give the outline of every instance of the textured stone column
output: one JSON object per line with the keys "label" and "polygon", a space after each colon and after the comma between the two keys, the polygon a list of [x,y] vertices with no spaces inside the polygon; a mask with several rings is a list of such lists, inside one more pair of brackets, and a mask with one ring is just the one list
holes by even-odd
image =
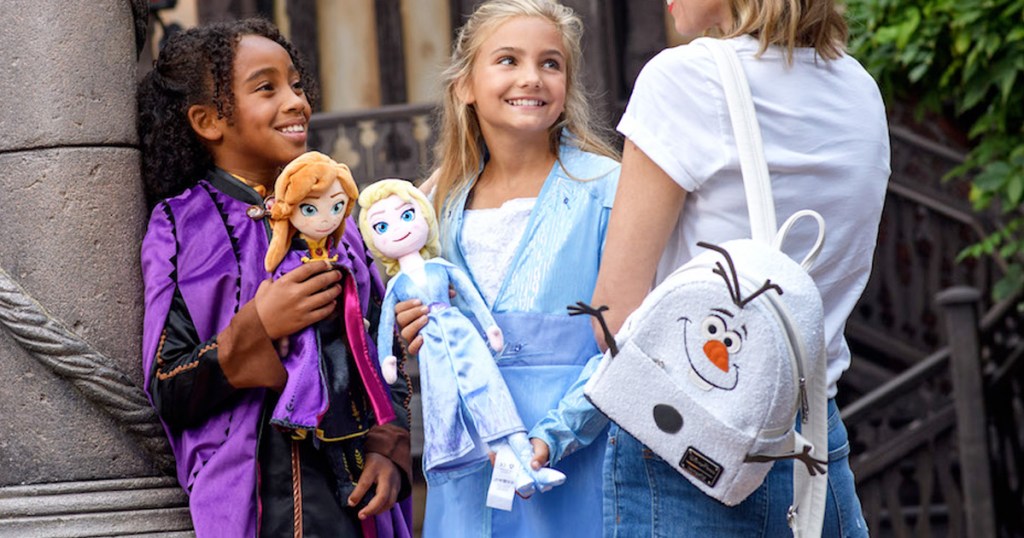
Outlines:
{"label": "textured stone column", "polygon": [[[169,462],[162,433],[142,394],[139,350],[143,309],[138,253],[146,218],[141,188],[135,129],[136,34],[134,16],[146,3],[123,0],[2,0],[0,8],[0,133],[0,316],[0,535],[92,536],[90,527],[111,535],[122,524],[139,526],[125,511],[146,506],[149,532],[188,528],[188,519],[173,481],[161,477]],[[129,493],[144,489],[167,492],[158,495]],[[104,515],[118,511],[126,522]],[[77,522],[89,521],[95,526],[76,527]]]}

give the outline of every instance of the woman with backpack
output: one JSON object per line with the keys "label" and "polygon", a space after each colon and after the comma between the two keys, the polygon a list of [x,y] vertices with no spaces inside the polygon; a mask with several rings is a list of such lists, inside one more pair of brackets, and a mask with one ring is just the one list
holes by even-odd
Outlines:
{"label": "woman with backpack", "polygon": [[[844,53],[848,27],[832,0],[667,0],[677,31],[688,38],[714,34],[735,50],[748,80],[761,133],[779,222],[801,209],[813,209],[825,217],[828,239],[810,274],[822,296],[827,359],[828,429],[828,486],[823,536],[867,536],[848,461],[849,443],[834,400],[837,380],[850,363],[850,352],[843,334],[845,322],[867,284],[890,167],[887,122],[877,84],[858,62]],[[610,219],[606,245],[592,304],[610,306],[604,317],[614,334],[655,284],[701,251],[696,242],[718,243],[749,236],[750,228],[737,148],[716,62],[706,46],[685,45],[661,51],[641,71],[618,129],[626,137],[620,181]],[[777,461],[761,486],[741,503],[731,508],[704,494],[674,469],[675,463],[662,460],[613,423],[605,459],[605,536],[788,536],[787,511],[792,499],[792,461]],[[806,251],[818,231],[795,227],[787,251]],[[542,462],[547,448],[541,444],[536,451]]]}

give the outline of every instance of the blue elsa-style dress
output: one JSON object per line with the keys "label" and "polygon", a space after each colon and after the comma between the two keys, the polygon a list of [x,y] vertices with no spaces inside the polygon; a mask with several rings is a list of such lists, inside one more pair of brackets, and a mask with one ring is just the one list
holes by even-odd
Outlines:
{"label": "blue elsa-style dress", "polygon": [[[591,408],[581,390],[600,357],[588,316],[569,317],[566,306],[591,299],[603,250],[607,222],[619,176],[619,162],[583,151],[563,141],[559,158],[546,178],[497,296],[489,308],[504,334],[505,347],[495,360],[530,437],[542,439],[549,445],[551,466],[566,474],[566,483],[547,492],[535,494],[528,499],[516,499],[510,512],[486,508],[485,500],[492,467],[484,455],[462,458],[444,469],[424,469],[428,487],[423,537],[586,537],[602,535],[602,470],[608,422],[600,413],[587,413]],[[461,236],[465,204],[472,185],[456,193],[440,214],[442,256],[473,278],[462,251]]]}
{"label": "blue elsa-style dress", "polygon": [[443,259],[435,258],[424,261],[425,282],[418,282],[409,275],[400,272],[388,282],[378,332],[378,357],[393,356],[394,311],[398,302],[414,298],[429,306],[428,322],[420,333],[424,341],[418,355],[421,380],[424,435],[423,465],[425,470],[443,469],[469,456],[486,454],[486,447],[477,442],[489,443],[526,430],[485,339],[462,310],[450,304],[449,285],[454,287],[466,306],[485,328],[496,324],[479,293],[462,270]]}

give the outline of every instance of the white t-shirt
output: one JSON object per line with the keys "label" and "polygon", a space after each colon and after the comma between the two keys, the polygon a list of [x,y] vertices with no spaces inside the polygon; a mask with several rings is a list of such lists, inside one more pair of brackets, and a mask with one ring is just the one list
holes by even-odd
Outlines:
{"label": "white t-shirt", "polygon": [[[868,280],[890,168],[890,152],[886,118],[877,84],[857,61],[847,56],[825,62],[811,49],[796,49],[793,66],[787,66],[782,49],[770,48],[758,59],[758,42],[749,36],[726,40],[735,47],[749,81],[762,134],[779,224],[800,209],[814,209],[825,218],[827,235],[823,251],[810,273],[822,294],[828,355],[828,396],[835,397],[837,381],[850,362],[850,353],[843,334],[845,323]],[[685,45],[661,51],[641,71],[618,129],[688,192],[680,218],[658,266],[657,283],[703,249],[695,246],[698,241],[717,243],[750,236],[749,219],[735,142],[716,65],[706,47]],[[817,228],[804,220],[790,234],[784,249],[798,261],[812,243]]]}

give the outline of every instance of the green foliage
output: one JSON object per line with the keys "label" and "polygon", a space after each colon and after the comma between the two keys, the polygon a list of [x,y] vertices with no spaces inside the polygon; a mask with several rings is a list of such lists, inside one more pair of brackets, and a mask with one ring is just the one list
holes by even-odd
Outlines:
{"label": "green foliage", "polygon": [[848,0],[847,13],[851,29],[850,50],[876,78],[889,98],[914,96],[922,110],[944,114],[965,129],[973,144],[966,161],[946,177],[973,176],[970,200],[977,211],[996,209],[1001,213],[1002,228],[963,252],[960,257],[999,256],[1008,262],[1009,270],[993,291],[997,299],[1006,297],[1024,288],[1024,85],[1024,0]]}

